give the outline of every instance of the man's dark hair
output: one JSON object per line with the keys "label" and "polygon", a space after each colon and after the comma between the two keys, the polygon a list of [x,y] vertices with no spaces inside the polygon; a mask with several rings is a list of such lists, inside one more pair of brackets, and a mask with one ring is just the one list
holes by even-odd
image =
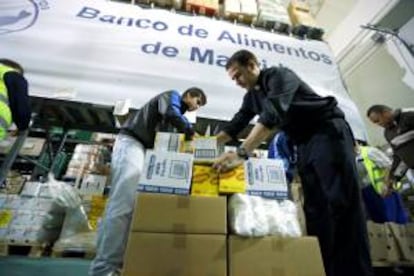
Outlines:
{"label": "man's dark hair", "polygon": [[201,101],[200,105],[202,106],[206,105],[207,101],[207,98],[205,94],[202,89],[201,89],[197,87],[190,87],[192,88],[188,88],[183,94],[182,97],[184,97],[188,94],[192,97],[200,97]]}
{"label": "man's dark hair", "polygon": [[0,63],[9,67],[13,68],[17,70],[22,74],[24,74],[24,70],[22,66],[18,63],[12,60],[8,59],[0,58]]}
{"label": "man's dark hair", "polygon": [[225,67],[227,71],[234,63],[237,63],[242,66],[247,66],[249,61],[252,61],[258,65],[259,64],[257,59],[255,55],[251,52],[247,50],[239,50],[231,56],[227,62]]}
{"label": "man's dark hair", "polygon": [[381,114],[387,111],[392,111],[392,108],[388,107],[390,106],[382,105],[374,105],[368,108],[366,116],[369,117],[372,113]]}

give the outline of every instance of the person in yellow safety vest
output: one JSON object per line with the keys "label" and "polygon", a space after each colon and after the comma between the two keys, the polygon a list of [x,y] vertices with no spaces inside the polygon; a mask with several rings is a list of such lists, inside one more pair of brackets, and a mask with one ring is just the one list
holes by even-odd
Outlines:
{"label": "person in yellow safety vest", "polygon": [[0,58],[0,141],[5,139],[7,136],[9,127],[14,123],[19,131],[25,130],[28,128],[31,116],[31,110],[28,92],[28,85],[27,81],[23,75],[24,71],[21,65],[14,61],[7,59]]}
{"label": "person in yellow safety vest", "polygon": [[402,224],[407,223],[408,219],[400,194],[396,191],[401,187],[401,183],[398,188],[395,183],[392,187],[389,187],[386,181],[392,162],[390,158],[383,152],[375,147],[367,146],[359,146],[358,149],[359,155],[358,162],[359,164],[363,163],[364,170],[365,172],[361,174],[363,186],[361,190],[362,196],[364,203],[367,219],[371,220],[377,223],[382,223],[390,221]]}
{"label": "person in yellow safety vest", "polygon": [[[383,152],[378,149],[374,147],[366,146],[360,146],[359,148],[360,154],[363,160],[364,165],[368,175],[370,184],[371,184],[376,192],[380,195],[386,195],[388,192],[385,181],[387,177],[389,169],[392,163],[390,159]],[[401,186],[399,182],[392,187],[395,189],[399,189]]]}

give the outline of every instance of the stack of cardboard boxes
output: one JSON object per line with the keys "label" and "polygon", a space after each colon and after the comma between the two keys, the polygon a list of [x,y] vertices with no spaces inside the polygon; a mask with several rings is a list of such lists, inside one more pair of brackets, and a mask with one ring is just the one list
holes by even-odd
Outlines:
{"label": "stack of cardboard boxes", "polygon": [[[192,147],[178,146],[183,140],[175,134],[161,139],[160,133],[156,141],[154,151],[147,152],[146,162],[139,185],[141,191],[137,198],[124,261],[123,276],[148,275],[229,275],[233,276],[246,275],[276,276],[281,275],[324,275],[324,272],[317,239],[313,237],[287,238],[276,237],[244,238],[228,233],[227,218],[227,197],[223,193],[224,186],[228,193],[243,192],[257,194],[274,198],[287,198],[287,187],[282,168],[277,165],[274,172],[274,160],[264,160],[264,163],[253,159],[229,174],[218,175],[211,167],[211,162],[222,152],[214,142],[203,141],[202,151],[209,154],[202,156],[195,141]],[[175,152],[165,151],[166,144]],[[188,153],[176,152],[185,148]],[[213,145],[210,150],[205,146],[209,144]],[[211,157],[210,166],[208,161],[205,157]]]}
{"label": "stack of cardboard boxes", "polygon": [[124,276],[147,275],[227,275],[227,255],[226,236],[227,230],[226,197],[197,197],[157,194],[147,194],[143,193],[138,196],[125,258]]}

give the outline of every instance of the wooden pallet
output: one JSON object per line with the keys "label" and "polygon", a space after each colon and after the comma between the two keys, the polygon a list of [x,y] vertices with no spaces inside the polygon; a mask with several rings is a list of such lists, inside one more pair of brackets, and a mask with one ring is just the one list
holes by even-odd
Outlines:
{"label": "wooden pallet", "polygon": [[31,257],[32,258],[38,258],[44,255],[45,252],[48,246],[48,244],[42,243],[22,242],[18,242],[2,241],[4,242],[0,242],[0,256],[10,256],[14,255]]}
{"label": "wooden pallet", "polygon": [[88,259],[92,259],[95,257],[96,253],[96,251],[94,250],[84,250],[64,249],[52,249],[52,253],[51,256],[57,258],[77,258]]}

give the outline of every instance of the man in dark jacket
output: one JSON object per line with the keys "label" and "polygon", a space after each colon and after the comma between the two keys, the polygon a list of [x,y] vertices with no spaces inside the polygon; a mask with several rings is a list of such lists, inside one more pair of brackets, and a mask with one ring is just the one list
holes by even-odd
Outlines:
{"label": "man in dark jacket", "polygon": [[28,128],[31,117],[31,109],[28,92],[28,85],[26,80],[23,75],[24,71],[21,65],[9,59],[0,59],[0,141],[6,138],[8,129],[13,121],[19,131],[23,131]]}
{"label": "man in dark jacket", "polygon": [[384,137],[391,146],[393,150],[393,162],[388,176],[386,182],[388,188],[392,189],[394,183],[399,181],[406,173],[408,169],[414,169],[414,108],[407,108],[394,110],[385,105],[372,105],[367,111],[367,115],[371,122],[384,128]]}
{"label": "man in dark jacket", "polygon": [[248,50],[240,50],[229,59],[226,68],[230,78],[247,91],[241,107],[224,130],[218,134],[218,141],[224,143],[235,138],[240,131],[244,129],[255,115],[259,115],[258,120],[246,139],[235,152],[225,153],[212,165],[219,170],[226,171],[242,163],[257,146],[268,137],[274,128],[278,128],[286,132],[296,146],[298,155],[297,166],[302,183],[305,201],[304,206],[308,234],[317,236],[319,240],[326,273],[327,276],[340,275],[373,275],[372,270],[365,222],[361,210],[357,172],[353,147],[353,136],[341,110],[337,106],[336,98],[319,96],[291,70],[283,67],[276,67],[260,70],[257,58]]}
{"label": "man in dark jacket", "polygon": [[112,155],[111,170],[111,190],[109,200],[105,211],[105,215],[98,231],[97,254],[91,265],[89,274],[98,276],[119,275],[121,268],[136,196],[139,180],[144,163],[145,150],[154,146],[154,140],[157,131],[165,131],[166,127],[173,126],[181,133],[185,133],[187,138],[191,138],[194,133],[192,126],[183,115],[186,111],[194,111],[206,104],[206,96],[201,89],[194,87],[188,89],[181,95],[176,91],[168,91],[160,94],[149,101],[133,116],[129,117],[123,126],[115,142]]}

